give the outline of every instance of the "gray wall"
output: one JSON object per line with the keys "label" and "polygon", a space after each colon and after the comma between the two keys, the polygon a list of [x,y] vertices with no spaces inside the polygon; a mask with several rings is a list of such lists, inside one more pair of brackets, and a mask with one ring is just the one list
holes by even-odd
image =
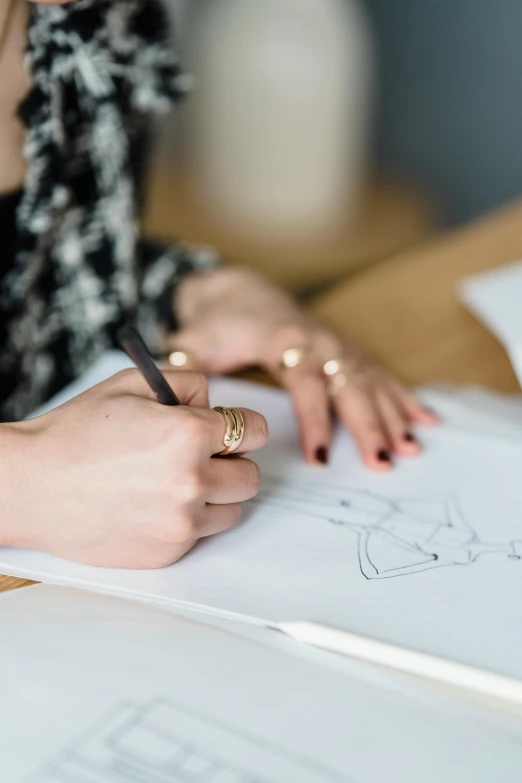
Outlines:
{"label": "gray wall", "polygon": [[522,0],[364,0],[374,25],[379,46],[381,88],[376,135],[377,150],[383,160],[401,167],[430,185],[442,199],[450,220],[464,220],[522,193]]}

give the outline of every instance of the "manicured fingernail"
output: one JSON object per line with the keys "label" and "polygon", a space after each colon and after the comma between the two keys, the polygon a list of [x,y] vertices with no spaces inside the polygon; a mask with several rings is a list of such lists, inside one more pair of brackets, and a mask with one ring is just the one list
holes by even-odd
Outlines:
{"label": "manicured fingernail", "polygon": [[417,439],[415,437],[411,432],[404,433],[403,440],[410,443],[417,443]]}
{"label": "manicured fingernail", "polygon": [[390,453],[386,450],[382,449],[377,452],[377,459],[382,462],[391,462],[391,457]]}
{"label": "manicured fingernail", "polygon": [[316,451],[316,461],[322,464],[325,465],[328,463],[328,453],[326,448],[324,447],[319,447]]}

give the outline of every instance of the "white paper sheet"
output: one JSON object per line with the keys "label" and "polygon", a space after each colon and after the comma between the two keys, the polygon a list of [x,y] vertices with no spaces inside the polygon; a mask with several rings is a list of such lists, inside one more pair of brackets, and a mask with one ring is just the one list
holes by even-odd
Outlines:
{"label": "white paper sheet", "polygon": [[522,517],[521,446],[515,443],[465,436],[443,427],[421,431],[425,452],[421,458],[402,460],[391,474],[373,474],[364,468],[348,435],[338,434],[329,470],[304,467],[298,451],[296,430],[289,400],[281,391],[223,380],[213,386],[213,404],[246,405],[267,414],[271,432],[270,445],[257,457],[265,477],[261,498],[247,505],[244,522],[236,530],[201,542],[185,559],[170,568],[146,572],[100,569],[81,566],[38,553],[0,549],[0,572],[178,605],[199,607],[260,622],[310,620],[522,678],[522,559]]}
{"label": "white paper sheet", "polygon": [[455,431],[466,432],[486,437],[500,438],[522,442],[522,395],[506,395],[478,387],[458,387],[447,384],[436,385],[419,389],[418,394],[423,401],[437,411],[444,425]]}
{"label": "white paper sheet", "polygon": [[429,705],[353,678],[341,669],[330,669],[235,636],[137,604],[81,592],[42,586],[19,591],[0,603],[0,627],[9,631],[9,642],[0,648],[0,691],[3,697],[0,718],[0,780],[12,783],[175,783],[373,783],[384,779],[392,783],[490,783],[492,779],[519,783],[522,758],[522,723],[498,719],[442,696]]}
{"label": "white paper sheet", "polygon": [[505,347],[509,355],[520,382],[522,381],[522,260],[466,279],[459,283],[458,291],[461,299],[478,318],[492,331]]}

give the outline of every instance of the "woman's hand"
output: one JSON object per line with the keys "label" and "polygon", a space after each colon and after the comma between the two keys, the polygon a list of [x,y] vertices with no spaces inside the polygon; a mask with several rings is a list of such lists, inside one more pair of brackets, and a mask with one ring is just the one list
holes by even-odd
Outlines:
{"label": "woman's hand", "polygon": [[[354,345],[319,324],[280,289],[257,273],[249,270],[227,268],[207,274],[190,276],[180,284],[175,305],[182,329],[168,338],[167,351],[186,351],[198,368],[207,373],[223,373],[255,365],[265,368],[283,384],[292,395],[300,427],[303,453],[309,462],[326,463],[331,435],[331,408],[335,411],[355,438],[366,465],[377,470],[388,470],[392,464],[392,452],[405,456],[418,454],[420,447],[410,429],[413,423],[432,424],[437,420],[400,382],[367,357]],[[302,348],[306,358],[294,368],[287,368],[282,363],[283,354],[290,348]],[[332,375],[328,377],[322,369],[327,362]],[[331,361],[342,359],[337,365]]]}
{"label": "woman's hand", "polygon": [[[0,523],[1,542],[6,545],[40,550],[92,565],[142,569],[167,566],[182,557],[199,539],[229,529],[239,521],[242,502],[256,495],[260,483],[259,470],[253,461],[236,456],[211,458],[223,449],[225,422],[221,413],[209,409],[206,380],[197,373],[169,371],[166,376],[184,405],[176,408],[158,404],[139,372],[129,369],[40,418],[12,425],[3,425],[0,452],[3,477]],[[267,440],[267,424],[261,415],[244,409],[245,431],[241,451],[258,450]]]}

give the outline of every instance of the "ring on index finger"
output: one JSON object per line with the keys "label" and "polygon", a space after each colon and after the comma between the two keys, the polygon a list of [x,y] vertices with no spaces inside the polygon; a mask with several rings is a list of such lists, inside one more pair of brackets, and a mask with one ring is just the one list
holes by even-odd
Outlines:
{"label": "ring on index finger", "polygon": [[323,373],[328,379],[328,392],[333,395],[336,394],[351,381],[358,383],[362,385],[367,381],[368,373],[363,363],[358,359],[351,359],[344,357],[339,357],[328,360],[323,366]]}
{"label": "ring on index finger", "polygon": [[295,346],[287,348],[281,355],[280,363],[281,369],[293,369],[304,363],[306,361],[310,359],[312,352],[310,348],[304,344],[300,346]]}
{"label": "ring on index finger", "polygon": [[240,409],[218,406],[213,409],[221,413],[225,421],[225,434],[223,440],[223,450],[219,452],[219,455],[225,455],[233,453],[238,450],[243,440],[245,428],[244,418]]}

